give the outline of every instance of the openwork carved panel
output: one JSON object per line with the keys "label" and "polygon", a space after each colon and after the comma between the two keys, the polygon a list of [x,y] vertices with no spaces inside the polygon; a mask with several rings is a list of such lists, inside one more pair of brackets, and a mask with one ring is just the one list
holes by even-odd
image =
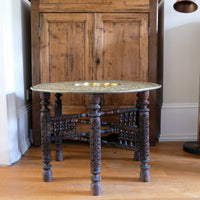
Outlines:
{"label": "openwork carved panel", "polygon": [[[116,115],[116,119],[117,118],[119,123],[110,123],[106,121],[101,121],[101,125],[103,128],[99,131],[102,136],[114,133],[117,135],[118,139],[114,141],[110,141],[102,140],[102,143],[107,144],[112,144],[119,147],[127,148],[135,150],[137,145],[137,139],[138,129],[136,123],[136,118],[137,108],[132,108],[128,109],[124,109],[105,111],[101,111],[100,114],[101,116],[106,115]],[[79,139],[85,141],[89,141],[88,137],[89,135],[89,127],[91,123],[89,116],[89,113],[83,113],[81,114],[65,115],[59,116],[55,116],[51,117],[52,131],[52,138],[55,140],[56,137],[62,137],[62,139],[70,139],[70,138],[75,140]],[[79,127],[82,124],[88,124],[88,131],[83,132],[79,132],[77,131]]]}

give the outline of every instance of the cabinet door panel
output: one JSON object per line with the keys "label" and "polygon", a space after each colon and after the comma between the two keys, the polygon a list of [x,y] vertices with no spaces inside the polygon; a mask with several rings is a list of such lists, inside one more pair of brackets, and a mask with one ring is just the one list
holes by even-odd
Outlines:
{"label": "cabinet door panel", "polygon": [[[94,22],[92,14],[68,14],[41,14],[41,27],[40,50],[40,61],[41,83],[48,82],[76,81],[79,80],[87,80],[91,79],[89,68],[92,57],[91,59],[93,49],[92,46],[94,40],[93,35],[93,26]],[[63,113],[76,112],[80,112],[85,111],[87,106],[87,102],[86,95],[76,94],[65,95],[62,96],[63,106]],[[53,99],[51,98],[52,103]]]}
{"label": "cabinet door panel", "polygon": [[[121,80],[148,81],[148,14],[142,13],[144,14],[124,13],[105,13],[103,14],[97,14],[96,17],[96,56],[100,62],[96,63],[94,71],[94,79],[100,79],[110,80],[114,79]],[[124,107],[133,105],[136,99],[135,94],[116,94],[111,95],[105,95],[104,106],[108,107],[117,106],[122,106]]]}

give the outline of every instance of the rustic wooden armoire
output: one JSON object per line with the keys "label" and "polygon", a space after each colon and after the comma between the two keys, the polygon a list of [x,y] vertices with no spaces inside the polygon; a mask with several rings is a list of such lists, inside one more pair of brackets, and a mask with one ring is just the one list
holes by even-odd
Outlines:
{"label": "rustic wooden armoire", "polygon": [[[120,80],[148,81],[157,82],[157,0],[31,0],[31,7],[32,55],[32,85],[47,82],[86,80],[109,80],[113,79]],[[62,95],[63,109],[63,113],[78,113],[85,112],[88,108],[88,99],[87,95],[74,94],[72,95]],[[114,95],[104,95],[103,109],[108,109],[133,106],[135,102],[135,94],[116,94]],[[39,113],[40,109],[39,100],[39,95],[33,92],[32,103],[33,101],[33,141],[35,145],[40,145],[40,121]],[[156,118],[156,92],[151,90],[150,97],[150,140],[152,146],[155,142]],[[53,98],[51,98],[51,104],[53,104]]]}

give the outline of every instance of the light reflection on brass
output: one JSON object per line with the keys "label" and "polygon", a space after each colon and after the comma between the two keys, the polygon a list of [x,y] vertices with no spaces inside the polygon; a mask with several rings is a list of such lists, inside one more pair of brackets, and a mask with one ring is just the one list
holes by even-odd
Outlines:
{"label": "light reflection on brass", "polygon": [[111,83],[111,86],[116,86],[120,84],[117,83]]}
{"label": "light reflection on brass", "polygon": [[94,82],[96,83],[92,83],[93,88],[94,87],[98,86],[98,83]]}
{"label": "light reflection on brass", "polygon": [[78,87],[82,86],[89,87],[87,86],[92,87],[101,87],[116,86],[120,84],[118,83],[116,83],[112,82],[114,83],[110,82],[112,83],[106,82],[101,83],[99,82],[86,82],[82,83],[75,83],[74,87],[75,86],[79,86]]}

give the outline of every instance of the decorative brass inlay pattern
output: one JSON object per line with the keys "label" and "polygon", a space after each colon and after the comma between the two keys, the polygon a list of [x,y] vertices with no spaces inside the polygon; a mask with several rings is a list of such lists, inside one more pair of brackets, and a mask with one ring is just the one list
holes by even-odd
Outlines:
{"label": "decorative brass inlay pattern", "polygon": [[34,91],[42,92],[59,93],[117,93],[136,92],[157,89],[161,87],[161,85],[155,83],[147,82],[126,81],[118,80],[103,80],[101,81],[93,80],[91,81],[73,81],[65,82],[49,83],[45,83],[36,85],[31,88]]}

